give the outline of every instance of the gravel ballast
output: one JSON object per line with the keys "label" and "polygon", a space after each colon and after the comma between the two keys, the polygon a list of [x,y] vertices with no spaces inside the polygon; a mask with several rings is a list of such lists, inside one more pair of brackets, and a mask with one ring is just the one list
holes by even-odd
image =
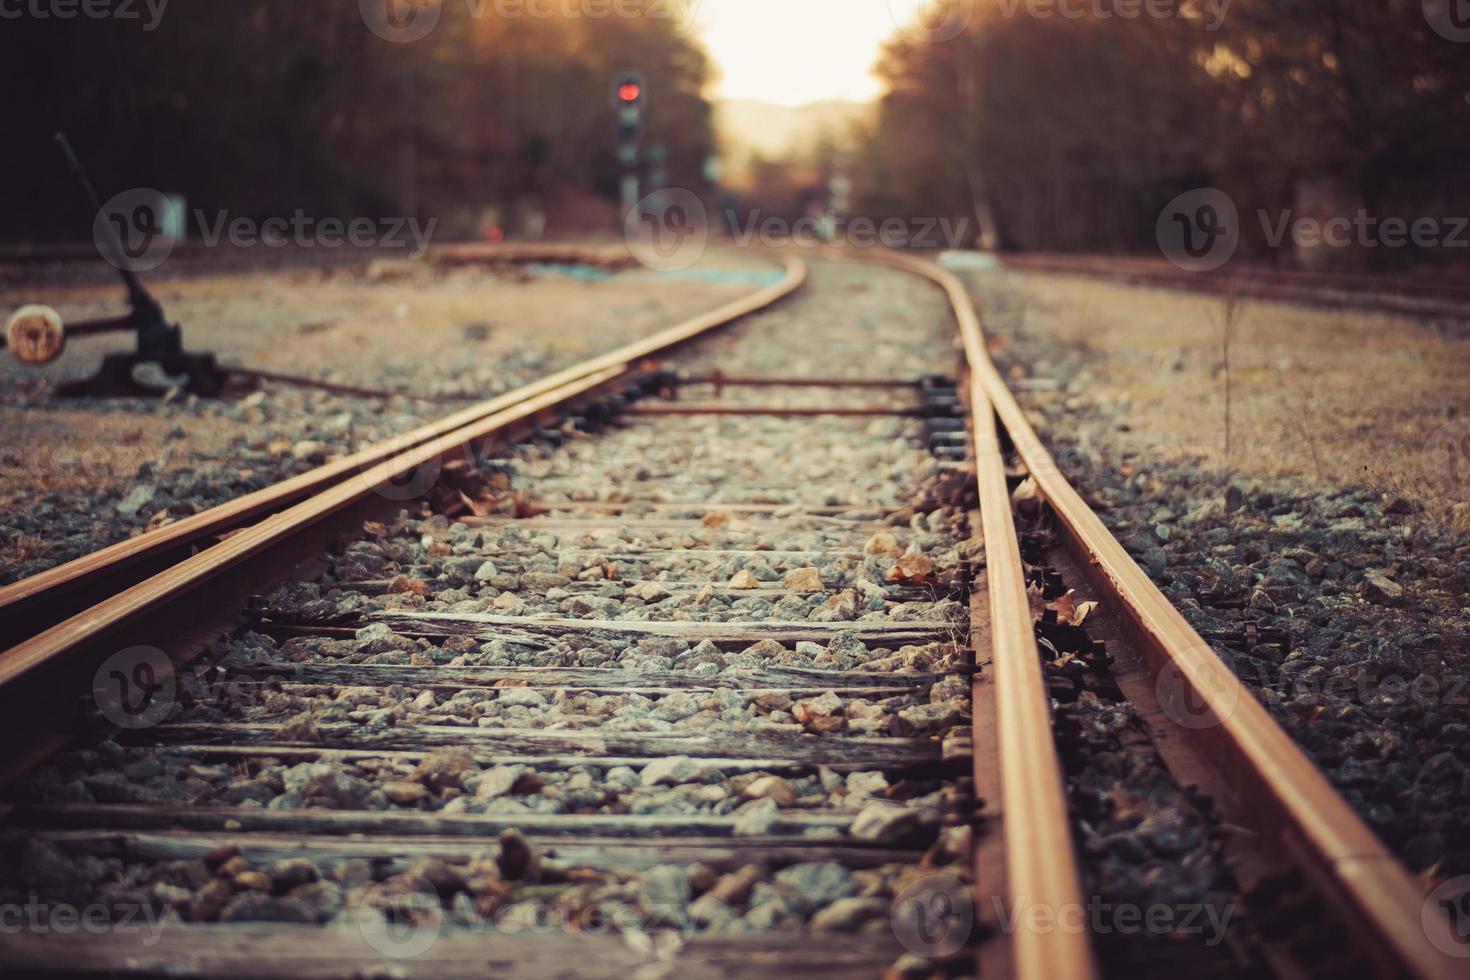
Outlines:
{"label": "gravel ballast", "polygon": [[[636,418],[596,435],[567,432],[560,447],[527,446],[485,468],[467,496],[474,508],[444,515],[414,503],[328,555],[316,580],[279,586],[253,608],[254,624],[218,643],[181,688],[163,726],[105,736],[36,770],[21,793],[27,805],[106,804],[184,806],[214,832],[209,851],[164,860],[138,852],[69,854],[50,839],[10,836],[13,887],[119,905],[131,902],[192,922],[360,923],[362,917],[508,930],[523,920],[578,931],[684,930],[717,935],[798,931],[892,937],[895,900],[935,872],[962,887],[970,881],[970,829],[952,818],[964,804],[941,774],[862,762],[864,755],[938,757],[941,740],[970,724],[964,604],[955,595],[959,564],[975,557],[962,508],[933,498],[945,475],[913,418]],[[814,291],[702,342],[679,366],[753,373],[910,377],[954,368],[943,297],[905,275],[823,265]],[[301,821],[477,821],[458,853],[367,858],[271,855],[252,834]],[[707,860],[665,859],[689,836],[732,840]],[[623,846],[578,846],[579,827],[605,827]],[[729,625],[812,636],[805,640],[747,637]],[[598,520],[595,504],[632,500],[619,515]],[[251,750],[232,757],[209,747],[219,736]],[[728,392],[725,400],[778,400],[781,394]],[[750,849],[772,836],[783,842],[774,855]],[[861,323],[850,322],[853,294],[863,296]],[[512,522],[533,499],[540,516]],[[512,760],[520,745],[550,747]]]}
{"label": "gravel ballast", "polygon": [[[184,274],[172,263],[145,277],[172,320],[182,323],[189,348],[216,351],[222,363],[400,394],[384,399],[351,397],[271,382],[239,400],[205,400],[173,390],[162,399],[56,399],[55,386],[91,375],[105,352],[127,350],[133,341],[126,333],[79,338],[55,364],[32,369],[0,353],[0,584],[15,581],[155,527],[250,493],[728,302],[780,273],[770,263],[714,252],[688,276],[669,282],[635,268],[584,282],[550,268],[530,273],[512,267],[437,267],[430,261],[358,261],[316,266],[309,255],[282,256],[275,265],[229,275]],[[0,282],[0,310],[36,302],[53,304],[68,321],[116,314],[121,291],[99,261],[56,283],[39,274]],[[167,389],[170,380],[143,368],[139,378]]]}
{"label": "gravel ballast", "polygon": [[[1358,441],[1330,430],[1318,431],[1320,463],[1314,476],[1305,442],[1268,439],[1274,425],[1259,422],[1236,390],[1236,425],[1256,434],[1226,468],[1217,452],[1200,453],[1198,439],[1161,439],[1158,418],[1214,410],[1224,436],[1226,374],[1220,365],[1196,364],[1197,346],[1178,354],[1172,343],[1200,332],[1199,324],[1181,319],[1175,334],[1156,334],[1157,350],[1150,356],[1147,330],[1126,326],[1110,304],[1127,311],[1152,303],[1184,315],[1202,300],[1088,285],[1084,307],[1074,285],[1049,294],[1047,278],[986,275],[972,283],[1006,368],[1030,417],[1068,477],[1192,625],[1206,635],[1230,637],[1215,648],[1370,825],[1412,870],[1445,879],[1470,872],[1464,829],[1470,818],[1470,540],[1459,526],[1464,488],[1437,486],[1417,469],[1418,450],[1444,419],[1423,421],[1419,441],[1402,454],[1418,486],[1390,479],[1370,485],[1322,477],[1339,472],[1379,476],[1385,471],[1375,432]],[[1258,322],[1273,315],[1332,329],[1333,315],[1256,303],[1250,313]],[[1368,348],[1359,383],[1360,415],[1371,417],[1377,354]],[[1404,349],[1439,348],[1450,342],[1420,325],[1421,335],[1397,326]],[[1311,397],[1300,376],[1284,368],[1271,377],[1286,399]],[[1402,407],[1385,402],[1381,410],[1393,426],[1403,426]],[[1259,351],[1238,346],[1231,352],[1238,369]],[[1271,472],[1262,461],[1275,458],[1298,472]],[[1161,357],[1181,359],[1173,369],[1152,368]],[[1289,341],[1304,350],[1314,343],[1309,333]],[[1337,314],[1356,336],[1352,314]],[[1077,328],[1082,320],[1092,324],[1085,341]],[[1208,327],[1212,310],[1194,311]],[[1328,392],[1349,382],[1333,377]]]}

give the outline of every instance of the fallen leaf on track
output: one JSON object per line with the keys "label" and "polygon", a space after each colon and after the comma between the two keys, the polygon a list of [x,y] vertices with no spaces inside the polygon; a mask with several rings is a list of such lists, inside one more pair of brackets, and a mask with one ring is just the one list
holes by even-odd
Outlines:
{"label": "fallen leaf on track", "polygon": [[1041,588],[1034,584],[1028,584],[1027,593],[1032,621],[1041,621],[1047,607]]}
{"label": "fallen leaf on track", "polygon": [[1098,608],[1099,604],[1094,601],[1075,602],[1075,590],[1072,590],[1052,604],[1052,608],[1056,611],[1058,620],[1062,624],[1072,626],[1081,626],[1090,614]]}
{"label": "fallen leaf on track", "polygon": [[932,559],[922,554],[905,554],[884,578],[890,584],[925,585],[937,585],[937,567]]}

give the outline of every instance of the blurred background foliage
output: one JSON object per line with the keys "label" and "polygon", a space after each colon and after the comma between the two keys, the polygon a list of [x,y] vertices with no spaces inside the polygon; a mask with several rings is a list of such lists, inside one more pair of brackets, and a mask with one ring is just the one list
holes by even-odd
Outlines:
{"label": "blurred background foliage", "polygon": [[[1470,45],[1455,43],[1432,31],[1421,0],[1232,0],[1218,22],[1208,2],[1182,5],[1197,17],[1028,17],[1024,0],[974,0],[975,13],[965,33],[937,44],[903,35],[890,44],[877,70],[892,88],[853,155],[861,207],[874,214],[973,214],[991,245],[1032,250],[1144,251],[1153,249],[1155,220],[1176,194],[1205,185],[1225,189],[1240,206],[1246,250],[1264,251],[1257,209],[1315,217],[1356,214],[1361,207],[1374,217],[1455,217],[1470,214]],[[1414,261],[1414,249],[1378,250],[1377,261]]]}
{"label": "blurred background foliage", "polygon": [[615,224],[618,175],[613,80],[618,72],[635,66],[648,80],[645,146],[666,145],[671,182],[701,187],[705,160],[715,147],[709,105],[701,94],[710,73],[705,55],[672,18],[562,18],[471,16],[468,4],[445,3],[438,28],[422,40],[402,45],[386,41],[365,28],[357,0],[173,0],[155,31],[118,20],[8,20],[0,25],[0,71],[5,77],[6,178],[0,183],[6,238],[87,238],[91,222],[50,139],[53,130],[66,130],[105,198],[118,189],[145,186],[186,196],[189,208],[260,218],[305,211],[310,216],[438,216],[441,235],[479,235],[487,222],[513,229],[542,217],[562,232]]}
{"label": "blurred background foliage", "polygon": [[[249,216],[437,216],[440,237],[478,237],[494,225],[516,234],[615,230],[618,177],[611,79],[629,67],[644,73],[650,94],[644,145],[667,148],[669,182],[729,202],[706,178],[706,161],[719,151],[708,93],[713,69],[701,46],[671,18],[471,17],[465,4],[446,4],[440,26],[425,41],[393,45],[365,29],[356,0],[173,0],[156,32],[112,20],[12,20],[0,25],[0,73],[7,91],[1,208],[4,240],[85,238],[89,218],[49,142],[52,131],[65,128],[104,192],[145,185],[184,195],[191,208]],[[1155,251],[1154,225],[1162,207],[1178,193],[1204,185],[1224,188],[1241,206],[1246,253],[1267,254],[1256,209],[1306,216],[1448,217],[1470,214],[1470,44],[1455,44],[1432,31],[1420,0],[1232,0],[1217,31],[1208,29],[1220,4],[1181,2],[1195,17],[1028,17],[1026,0],[939,0],[973,7],[967,30],[945,41],[896,30],[876,69],[891,93],[839,134],[818,126],[790,157],[751,162],[739,206],[795,216],[823,208],[833,176],[851,182],[851,212],[880,220],[888,216],[969,218],[981,246],[1032,250]],[[1412,247],[1352,258],[1363,264],[1410,263],[1424,257]]]}

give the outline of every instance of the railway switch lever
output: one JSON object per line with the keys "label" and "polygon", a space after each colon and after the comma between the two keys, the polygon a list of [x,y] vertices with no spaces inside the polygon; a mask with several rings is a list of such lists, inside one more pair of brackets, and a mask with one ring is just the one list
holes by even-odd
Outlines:
{"label": "railway switch lever", "polygon": [[[164,389],[137,381],[132,373],[140,365],[153,363],[167,375],[186,377],[186,390],[203,397],[218,397],[228,377],[218,366],[213,352],[189,352],[183,348],[181,326],[169,323],[161,304],[149,292],[125,260],[124,248],[112,223],[102,221],[95,228],[105,230],[96,241],[104,256],[118,271],[126,289],[130,312],[125,316],[84,321],[66,327],[54,309],[42,306],[28,306],[16,311],[7,321],[5,340],[13,355],[26,364],[45,364],[60,358],[68,338],[117,331],[134,331],[137,349],[130,353],[111,353],[104,355],[102,366],[92,378],[58,385],[57,393],[64,397],[155,397],[163,395]],[[64,133],[56,133],[56,140],[94,215],[104,210],[91,182]]]}

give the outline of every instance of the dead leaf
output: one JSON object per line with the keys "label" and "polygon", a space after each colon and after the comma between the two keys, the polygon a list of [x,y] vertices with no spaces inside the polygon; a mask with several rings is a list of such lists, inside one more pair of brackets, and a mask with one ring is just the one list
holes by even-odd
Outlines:
{"label": "dead leaf", "polygon": [[932,559],[922,554],[910,553],[903,556],[885,577],[888,584],[925,585],[937,585],[937,567]]}
{"label": "dead leaf", "polygon": [[493,515],[495,512],[493,500],[477,500],[460,491],[459,497],[463,504],[477,517],[485,517]]}
{"label": "dead leaf", "polygon": [[1432,890],[1442,879],[1442,859],[1419,872],[1416,877],[1426,893]]}
{"label": "dead leaf", "polygon": [[1106,795],[1112,807],[1115,819],[1131,824],[1141,822],[1146,818],[1148,811],[1148,804],[1143,798],[1130,792],[1122,787],[1116,787]]}
{"label": "dead leaf", "polygon": [[534,505],[520,493],[514,493],[512,497],[515,516],[520,519],[527,519],[536,517],[551,512],[546,508],[538,507]]}
{"label": "dead leaf", "polygon": [[421,580],[413,579],[400,574],[390,581],[387,591],[390,594],[400,594],[409,593],[423,597],[427,597],[431,591],[428,585]]}
{"label": "dead leaf", "polygon": [[1027,593],[1032,621],[1036,622],[1041,620],[1047,608],[1041,588],[1034,584],[1028,584]]}
{"label": "dead leaf", "polygon": [[1095,601],[1086,601],[1075,604],[1075,614],[1071,620],[1067,621],[1068,625],[1081,626],[1094,611],[1099,608],[1099,603]]}
{"label": "dead leaf", "polygon": [[1056,612],[1058,621],[1064,625],[1081,626],[1090,614],[1098,608],[1099,604],[1094,601],[1075,602],[1075,590],[1069,590],[1067,594],[1054,602],[1051,606]]}

